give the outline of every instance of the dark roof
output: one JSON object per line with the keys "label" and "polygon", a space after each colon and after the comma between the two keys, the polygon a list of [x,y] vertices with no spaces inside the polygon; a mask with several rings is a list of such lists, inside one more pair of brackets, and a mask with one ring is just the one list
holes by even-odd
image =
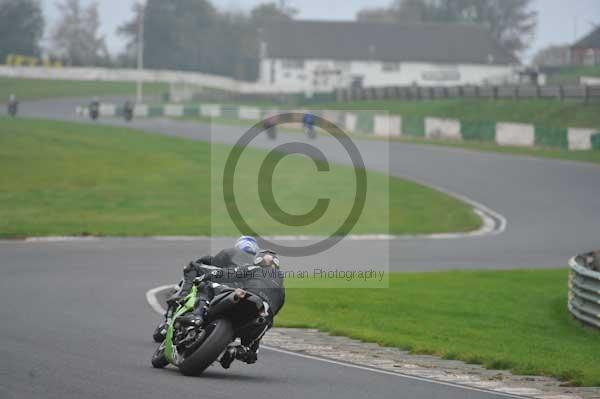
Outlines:
{"label": "dark roof", "polygon": [[575,48],[600,48],[600,26],[595,29],[586,36],[578,41],[572,46]]}
{"label": "dark roof", "polygon": [[483,63],[504,64],[518,63],[518,60],[493,39],[483,26],[472,24],[410,24],[326,21],[272,21],[263,28],[263,37],[267,45],[267,56],[275,58],[300,58],[350,60],[413,61],[447,63]]}

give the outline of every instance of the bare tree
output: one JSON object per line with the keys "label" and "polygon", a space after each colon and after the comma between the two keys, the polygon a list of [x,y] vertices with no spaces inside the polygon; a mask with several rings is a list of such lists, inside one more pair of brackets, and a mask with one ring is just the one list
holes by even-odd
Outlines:
{"label": "bare tree", "polygon": [[545,66],[556,67],[567,66],[571,64],[571,53],[569,45],[552,45],[544,48],[538,51],[535,55],[533,59],[532,63],[537,66]]}
{"label": "bare tree", "polygon": [[99,31],[100,27],[100,22],[98,10],[98,3],[94,3],[87,7],[82,7],[79,0],[65,0],[58,5],[60,16],[59,20],[52,30],[51,35],[52,49],[60,56],[66,58],[71,65],[87,66],[94,65],[105,62],[109,57],[104,37],[100,35]]}
{"label": "bare tree", "polygon": [[120,25],[117,29],[117,34],[125,38],[126,40],[126,44],[124,52],[119,55],[119,63],[125,66],[134,66],[136,62],[137,45],[139,40],[139,29],[138,29],[145,7],[139,3],[135,2],[132,6],[133,18]]}

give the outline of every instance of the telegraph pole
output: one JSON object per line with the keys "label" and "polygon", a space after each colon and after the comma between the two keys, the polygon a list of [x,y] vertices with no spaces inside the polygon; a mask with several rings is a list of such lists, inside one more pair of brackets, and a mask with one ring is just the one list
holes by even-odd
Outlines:
{"label": "telegraph pole", "polygon": [[143,101],[143,80],[141,74],[144,68],[143,62],[144,40],[144,30],[145,8],[145,0],[137,0],[140,7],[140,12],[138,24],[138,30],[137,53],[137,67],[138,71],[137,88],[136,102],[140,105]]}

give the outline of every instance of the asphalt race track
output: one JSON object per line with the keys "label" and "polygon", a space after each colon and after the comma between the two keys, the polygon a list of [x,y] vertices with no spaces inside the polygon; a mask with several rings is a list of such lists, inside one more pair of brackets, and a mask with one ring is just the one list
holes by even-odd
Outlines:
{"label": "asphalt race track", "polygon": [[503,397],[497,394],[468,390],[322,362],[266,350],[261,351],[258,364],[252,366],[236,363],[227,371],[213,365],[202,378],[186,378],[174,370],[155,370],[150,367],[150,357],[155,347],[149,335],[158,317],[146,302],[144,292],[158,283],[172,280],[176,273],[173,264],[184,260],[184,255],[170,260],[163,247],[149,247],[145,240],[114,247],[109,240],[91,246],[85,243],[0,244],[2,276],[0,283],[0,299],[4,305],[0,310],[3,322],[0,331],[0,398],[69,398],[231,398],[235,397],[275,399],[335,398],[404,398],[409,399],[460,398],[489,399]]}
{"label": "asphalt race track", "polygon": [[[58,242],[0,242],[0,299],[4,305],[0,311],[3,322],[0,328],[0,398],[154,398],[177,397],[228,398],[239,396],[250,398],[428,398],[500,398],[500,394],[467,389],[353,368],[266,350],[261,351],[258,365],[234,364],[228,372],[215,365],[201,378],[183,378],[175,371],[153,370],[149,362],[154,346],[149,337],[158,317],[147,304],[144,295],[149,288],[175,281],[182,265],[208,248],[208,240],[172,241],[133,238]],[[392,241],[392,270],[430,270],[460,268],[564,267],[568,258],[576,253],[599,248],[597,233],[600,209],[600,167],[586,164],[481,153],[432,146],[392,143],[390,149],[392,174],[417,180],[470,198],[494,210],[507,219],[505,232],[481,237],[444,239],[400,238]],[[130,126],[140,129],[198,139],[209,139],[207,125],[167,120],[137,119]],[[21,114],[29,116],[86,121],[74,115],[75,99],[22,104]],[[363,141],[357,143],[368,167],[387,171],[387,165],[380,165],[378,154],[387,150],[387,142]],[[367,251],[377,251],[380,241],[367,241],[338,249],[339,260],[352,259]],[[213,129],[212,138],[231,144],[241,135],[242,128],[221,126]],[[317,144],[326,152],[333,141],[320,137]],[[256,146],[268,147],[274,144],[257,139]],[[126,124],[118,120],[104,120],[100,123]]]}

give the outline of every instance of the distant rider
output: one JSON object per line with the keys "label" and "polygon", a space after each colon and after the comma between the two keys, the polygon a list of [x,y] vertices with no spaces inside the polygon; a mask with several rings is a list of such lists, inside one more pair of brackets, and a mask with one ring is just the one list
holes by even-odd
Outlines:
{"label": "distant rider", "polygon": [[98,118],[100,110],[100,102],[99,100],[96,96],[91,102],[89,106],[89,114],[90,118],[94,120]]}
{"label": "distant rider", "polygon": [[278,115],[274,114],[269,116],[263,121],[263,127],[266,131],[268,139],[275,139],[277,134]]}
{"label": "distant rider", "polygon": [[14,116],[16,116],[19,102],[18,101],[15,94],[11,94],[10,93],[8,105],[7,103],[8,111],[9,115]]}
{"label": "distant rider", "polygon": [[315,136],[314,126],[315,122],[315,117],[313,114],[309,113],[305,113],[303,117],[303,122],[304,130],[308,137],[310,138],[314,138]]}
{"label": "distant rider", "polygon": [[124,117],[127,122],[131,121],[133,119],[134,109],[133,105],[131,101],[126,101],[124,104],[123,109],[123,113]]}

